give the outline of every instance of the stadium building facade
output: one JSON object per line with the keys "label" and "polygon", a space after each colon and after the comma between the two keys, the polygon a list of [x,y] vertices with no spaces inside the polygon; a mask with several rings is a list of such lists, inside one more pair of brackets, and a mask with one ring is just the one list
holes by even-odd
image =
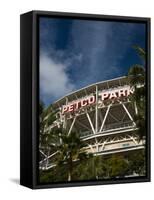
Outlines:
{"label": "stadium building facade", "polygon": [[[77,132],[84,143],[85,144],[84,151],[88,153],[92,153],[96,156],[106,156],[118,153],[123,154],[132,151],[138,151],[145,148],[144,147],[145,140],[143,139],[139,141],[138,138],[137,131],[138,129],[135,123],[134,118],[135,114],[137,114],[137,108],[135,104],[131,99],[134,92],[134,89],[129,85],[127,77],[122,77],[114,79],[100,82],[88,86],[69,94],[62,98],[52,104],[52,109],[57,110],[56,119],[50,127],[46,128],[51,130],[55,127],[59,127],[61,126],[67,130],[69,135],[72,132]],[[57,152],[50,151],[47,155],[44,148],[40,147],[41,160],[40,161],[40,169],[46,170],[51,168],[55,165],[53,161],[56,156]]]}

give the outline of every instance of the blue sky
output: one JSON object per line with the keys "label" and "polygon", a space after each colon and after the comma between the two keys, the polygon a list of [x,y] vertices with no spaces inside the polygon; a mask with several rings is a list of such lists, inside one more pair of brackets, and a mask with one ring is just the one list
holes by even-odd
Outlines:
{"label": "blue sky", "polygon": [[88,85],[99,81],[106,80],[125,75],[127,74],[129,68],[134,64],[142,64],[142,61],[135,51],[132,47],[134,45],[138,45],[143,48],[145,48],[145,24],[137,23],[110,22],[70,19],[46,18],[41,17],[40,20],[40,99],[45,103],[46,107],[56,100],[69,93]]}

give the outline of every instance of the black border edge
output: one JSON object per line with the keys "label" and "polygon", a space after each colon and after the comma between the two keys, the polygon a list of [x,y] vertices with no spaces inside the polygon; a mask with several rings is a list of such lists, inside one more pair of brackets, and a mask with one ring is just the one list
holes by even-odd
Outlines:
{"label": "black border edge", "polygon": [[84,20],[86,19],[90,20],[88,19],[96,20],[94,19],[99,20],[99,19],[102,20],[102,19],[104,20],[125,21],[132,21],[132,22],[136,21],[141,22],[139,21],[144,22],[148,22],[146,21],[151,19],[148,17],[142,17],[130,16],[114,15],[98,14],[81,13],[64,12],[54,11],[46,11],[38,10],[34,10],[32,11],[34,15],[42,15],[47,17],[47,16],[51,17],[49,16],[55,17],[53,16],[58,17],[67,18],[71,18],[75,19],[84,18]]}
{"label": "black border edge", "polygon": [[[150,94],[151,87],[150,68],[150,31],[151,31],[150,26],[151,19],[147,17],[146,18],[140,17],[119,16],[109,15],[86,14],[80,13],[55,12],[47,11],[36,11],[36,10],[20,15],[23,16],[27,14],[32,14],[32,56],[32,84],[32,92],[31,90],[32,98],[32,123],[33,121],[32,130],[33,130],[32,137],[32,150],[31,148],[32,158],[31,163],[32,169],[31,174],[32,172],[32,181],[31,185],[24,185],[33,189],[66,187],[83,186],[105,185],[110,184],[132,183],[145,182],[151,182],[151,150],[150,123],[151,115],[150,111],[151,107]],[[38,184],[38,163],[37,165],[38,158],[38,154],[36,153],[38,150],[38,136],[37,132],[38,128],[38,122],[37,118],[38,114],[38,104],[39,96],[38,98],[39,90],[39,79],[38,66],[39,62],[38,59],[39,55],[38,40],[38,16],[50,16],[54,17],[79,19],[80,18],[90,20],[88,19],[97,20],[102,20],[102,19],[106,20],[130,22],[146,23],[147,29],[146,28],[147,38],[147,52],[148,52],[146,61],[147,65],[147,121],[148,119],[147,126],[148,133],[147,148],[147,176],[138,178],[121,179],[117,180],[99,181],[90,181],[80,182],[48,184],[42,185]]]}
{"label": "black border edge", "polygon": [[33,174],[32,165],[33,161],[32,156],[32,112],[31,114],[32,108],[32,87],[31,89],[32,81],[32,73],[31,69],[32,63],[32,19],[33,12],[29,12],[20,16],[20,184],[24,186],[26,186],[32,188],[32,184]]}
{"label": "black border edge", "polygon": [[147,154],[147,178],[150,183],[151,179],[151,20],[152,19],[148,18],[146,23],[147,27],[146,26],[147,42],[147,49],[146,47],[147,53],[146,59],[147,71],[146,83],[147,87],[147,117],[146,115],[147,121],[147,142],[146,146]]}
{"label": "black border edge", "polygon": [[38,181],[38,174],[39,168],[38,170],[39,153],[38,149],[39,145],[39,107],[39,67],[39,59],[36,57],[39,55],[38,40],[37,34],[38,32],[38,28],[37,15],[34,11],[33,14],[33,21],[32,36],[33,40],[32,41],[32,45],[33,49],[32,50],[33,54],[32,69],[32,89],[33,87],[32,96],[32,110],[33,124],[32,128],[33,132],[32,146],[33,156],[33,173],[34,171],[33,178],[33,189],[37,187],[36,186]]}

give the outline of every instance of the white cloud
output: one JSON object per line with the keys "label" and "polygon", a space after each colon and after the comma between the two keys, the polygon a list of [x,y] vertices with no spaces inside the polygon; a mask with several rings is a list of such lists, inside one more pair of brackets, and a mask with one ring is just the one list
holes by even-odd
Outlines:
{"label": "white cloud", "polygon": [[66,72],[68,66],[67,63],[64,63],[56,62],[49,56],[45,53],[41,53],[40,58],[40,87],[41,93],[45,99],[42,100],[46,101],[46,99],[50,99],[50,98],[55,100],[72,91],[75,87],[71,82],[71,81],[69,78],[67,73]]}

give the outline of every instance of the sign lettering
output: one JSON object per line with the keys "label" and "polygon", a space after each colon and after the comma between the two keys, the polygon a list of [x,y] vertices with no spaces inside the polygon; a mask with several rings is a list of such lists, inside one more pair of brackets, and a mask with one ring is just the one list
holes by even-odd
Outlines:
{"label": "sign lettering", "polygon": [[[116,89],[106,90],[108,91],[102,91],[98,93],[98,98],[102,101],[108,100],[124,97],[126,97],[132,94],[133,94],[134,90],[134,89],[129,86],[125,87]],[[63,105],[62,108],[62,114],[64,114],[66,113],[75,111],[81,108],[95,103],[96,99],[97,98],[93,95],[86,97],[70,103],[66,105]]]}

